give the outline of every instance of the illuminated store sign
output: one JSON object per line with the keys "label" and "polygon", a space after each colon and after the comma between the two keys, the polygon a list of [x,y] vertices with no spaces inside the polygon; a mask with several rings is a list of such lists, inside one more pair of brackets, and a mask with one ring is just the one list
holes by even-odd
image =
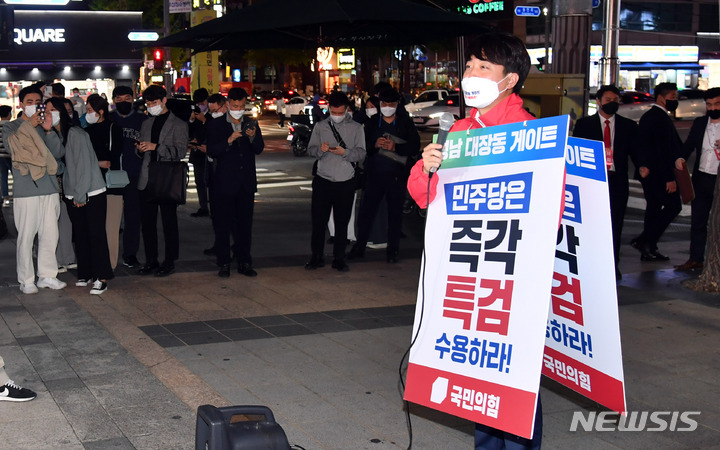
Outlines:
{"label": "illuminated store sign", "polygon": [[22,45],[23,43],[48,42],[56,42],[58,43],[65,42],[65,36],[64,38],[65,28],[47,28],[43,29],[39,28],[33,29],[24,29],[14,28],[14,42],[18,45]]}
{"label": "illuminated store sign", "polygon": [[338,68],[341,70],[351,70],[355,68],[355,50],[353,49],[342,48],[337,50],[337,54]]}
{"label": "illuminated store sign", "polygon": [[457,7],[458,12],[461,12],[467,14],[478,14],[503,11],[505,10],[505,1],[479,0],[469,0],[470,4]]}

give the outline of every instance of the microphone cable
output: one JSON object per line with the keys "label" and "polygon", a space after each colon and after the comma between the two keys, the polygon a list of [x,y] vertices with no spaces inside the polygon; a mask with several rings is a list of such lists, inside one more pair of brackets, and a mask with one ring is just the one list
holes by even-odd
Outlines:
{"label": "microphone cable", "polygon": [[[426,236],[424,232],[424,242],[421,262],[422,266],[420,280],[421,290],[420,315],[416,332],[412,338],[410,344],[401,359],[398,371],[402,388],[402,395],[405,408],[405,413],[408,430],[409,440],[408,450],[412,450],[413,436],[412,425],[410,413],[410,403],[404,399],[404,395],[406,386],[403,377],[403,367],[405,359],[409,357],[409,353],[418,338],[422,325],[424,315],[425,299],[425,273],[426,259],[425,242]],[[430,190],[431,182],[434,172],[430,172],[428,176],[426,206],[428,209],[430,205]],[[427,218],[426,216],[425,232],[427,227]]]}

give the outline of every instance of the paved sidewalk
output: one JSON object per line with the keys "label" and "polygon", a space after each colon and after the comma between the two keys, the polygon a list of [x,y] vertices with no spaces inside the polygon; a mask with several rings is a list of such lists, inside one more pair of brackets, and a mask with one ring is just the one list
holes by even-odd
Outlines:
{"label": "paved sidewalk", "polygon": [[[74,273],[60,275],[70,286],[61,292],[42,290],[38,295],[21,295],[15,280],[14,240],[0,240],[0,350],[12,379],[38,392],[38,399],[25,404],[0,403],[0,448],[17,449],[56,448],[89,448],[189,449],[194,447],[195,411],[198,405],[262,404],[271,407],[292,443],[310,449],[400,449],[408,446],[408,435],[400,393],[398,364],[409,343],[419,268],[419,237],[411,230],[403,245],[405,258],[397,265],[386,264],[381,253],[370,252],[365,261],[354,263],[346,275],[327,268],[306,272],[302,267],[304,253],[294,248],[257,250],[258,278],[247,278],[233,273],[229,279],[218,279],[212,259],[202,257],[200,237],[208,222],[185,218],[191,207],[180,209],[185,259],[178,263],[178,273],[163,279],[136,276],[122,267],[104,295],[91,297],[85,288],[74,287]],[[545,448],[720,448],[720,353],[720,296],[688,292],[680,283],[688,276],[673,272],[671,263],[641,263],[636,252],[626,245],[620,265],[625,275],[618,289],[628,408],[633,411],[701,411],[696,432],[569,432],[573,411],[602,411],[595,404],[546,379],[542,384]],[[472,423],[412,405],[413,449],[466,449],[472,447]],[[678,264],[688,258],[687,223],[674,224],[661,248]],[[257,225],[258,242],[273,241]],[[638,229],[631,217],[626,227],[626,237]],[[301,229],[285,240],[298,239],[309,230]]]}

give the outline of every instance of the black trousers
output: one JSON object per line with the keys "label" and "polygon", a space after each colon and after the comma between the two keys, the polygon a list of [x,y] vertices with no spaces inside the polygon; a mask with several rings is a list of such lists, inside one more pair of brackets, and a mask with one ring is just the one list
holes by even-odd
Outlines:
{"label": "black trousers", "polygon": [[717,176],[705,173],[698,170],[693,175],[692,181],[695,193],[695,197],[691,204],[691,229],[690,252],[690,260],[698,262],[704,262],[705,251],[707,239],[707,227],[713,200],[716,180]]}
{"label": "black trousers", "polygon": [[207,180],[206,173],[206,166],[207,162],[205,157],[203,155],[202,160],[200,157],[196,157],[193,166],[194,177],[198,198],[200,209],[208,209],[208,191],[206,181]]}
{"label": "black trousers", "polygon": [[347,230],[351,215],[356,183],[353,179],[341,182],[333,182],[318,176],[314,176],[311,209],[312,222],[311,249],[313,256],[323,257],[325,242],[325,233],[332,209],[335,228],[333,255],[335,261],[344,261],[347,242]]}
{"label": "black trousers", "polygon": [[679,191],[668,193],[666,189],[666,182],[651,175],[641,181],[645,198],[647,203],[644,219],[644,229],[642,233],[638,238],[639,243],[647,246],[649,250],[653,251],[657,250],[657,242],[670,224],[682,209],[682,204]]}
{"label": "black trousers", "polygon": [[106,220],[107,198],[105,192],[88,198],[87,203],[81,207],[74,206],[73,201],[66,198],[64,199],[67,205],[68,214],[72,223],[77,263],[78,279],[90,280],[95,279],[108,280],[114,277],[110,261],[109,252],[105,227]]}
{"label": "black trousers", "polygon": [[235,194],[213,192],[213,209],[212,213],[215,220],[216,234],[215,241],[218,265],[230,264],[231,259],[230,235],[233,239],[233,249],[238,263],[252,264],[251,249],[253,215],[254,207],[254,192],[241,191]]}
{"label": "black trousers", "polygon": [[395,253],[399,250],[402,222],[402,208],[405,197],[406,184],[407,180],[396,176],[392,173],[381,173],[379,174],[368,174],[364,191],[358,219],[358,227],[357,246],[362,249],[366,246],[376,213],[383,197],[387,200],[388,223],[387,254]]}
{"label": "black trousers", "polygon": [[177,216],[177,205],[173,204],[158,204],[149,202],[144,191],[140,191],[140,200],[142,231],[145,252],[146,264],[154,263],[158,262],[158,245],[157,222],[158,210],[159,208],[163,227],[165,257],[164,262],[170,264],[177,260],[179,256],[179,234]]}
{"label": "black trousers", "polygon": [[129,178],[129,184],[125,187],[123,195],[123,220],[124,224],[123,233],[123,258],[135,257],[139,249],[140,242],[141,228],[140,192],[137,188],[138,178]]}
{"label": "black trousers", "polygon": [[608,180],[610,204],[614,254],[616,267],[619,261],[621,238],[625,214],[629,195],[628,188],[628,182],[626,178],[623,183],[623,179],[614,172],[608,172]]}
{"label": "black trousers", "polygon": [[278,123],[281,127],[284,126],[285,116],[285,114],[278,112],[279,123],[278,121]]}

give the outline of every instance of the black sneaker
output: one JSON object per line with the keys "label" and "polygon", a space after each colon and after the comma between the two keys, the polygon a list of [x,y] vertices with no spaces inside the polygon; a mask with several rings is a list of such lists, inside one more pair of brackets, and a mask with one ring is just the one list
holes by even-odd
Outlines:
{"label": "black sneaker", "polygon": [[90,290],[90,294],[97,295],[103,294],[107,289],[107,283],[98,279],[94,281],[92,289]]}
{"label": "black sneaker", "polygon": [[124,257],[123,260],[123,265],[129,268],[133,268],[140,265],[140,264],[136,256],[130,256],[128,257]]}
{"label": "black sneaker", "polygon": [[23,402],[32,400],[36,398],[37,394],[29,389],[23,388],[14,383],[11,379],[6,384],[0,387],[0,401]]}

